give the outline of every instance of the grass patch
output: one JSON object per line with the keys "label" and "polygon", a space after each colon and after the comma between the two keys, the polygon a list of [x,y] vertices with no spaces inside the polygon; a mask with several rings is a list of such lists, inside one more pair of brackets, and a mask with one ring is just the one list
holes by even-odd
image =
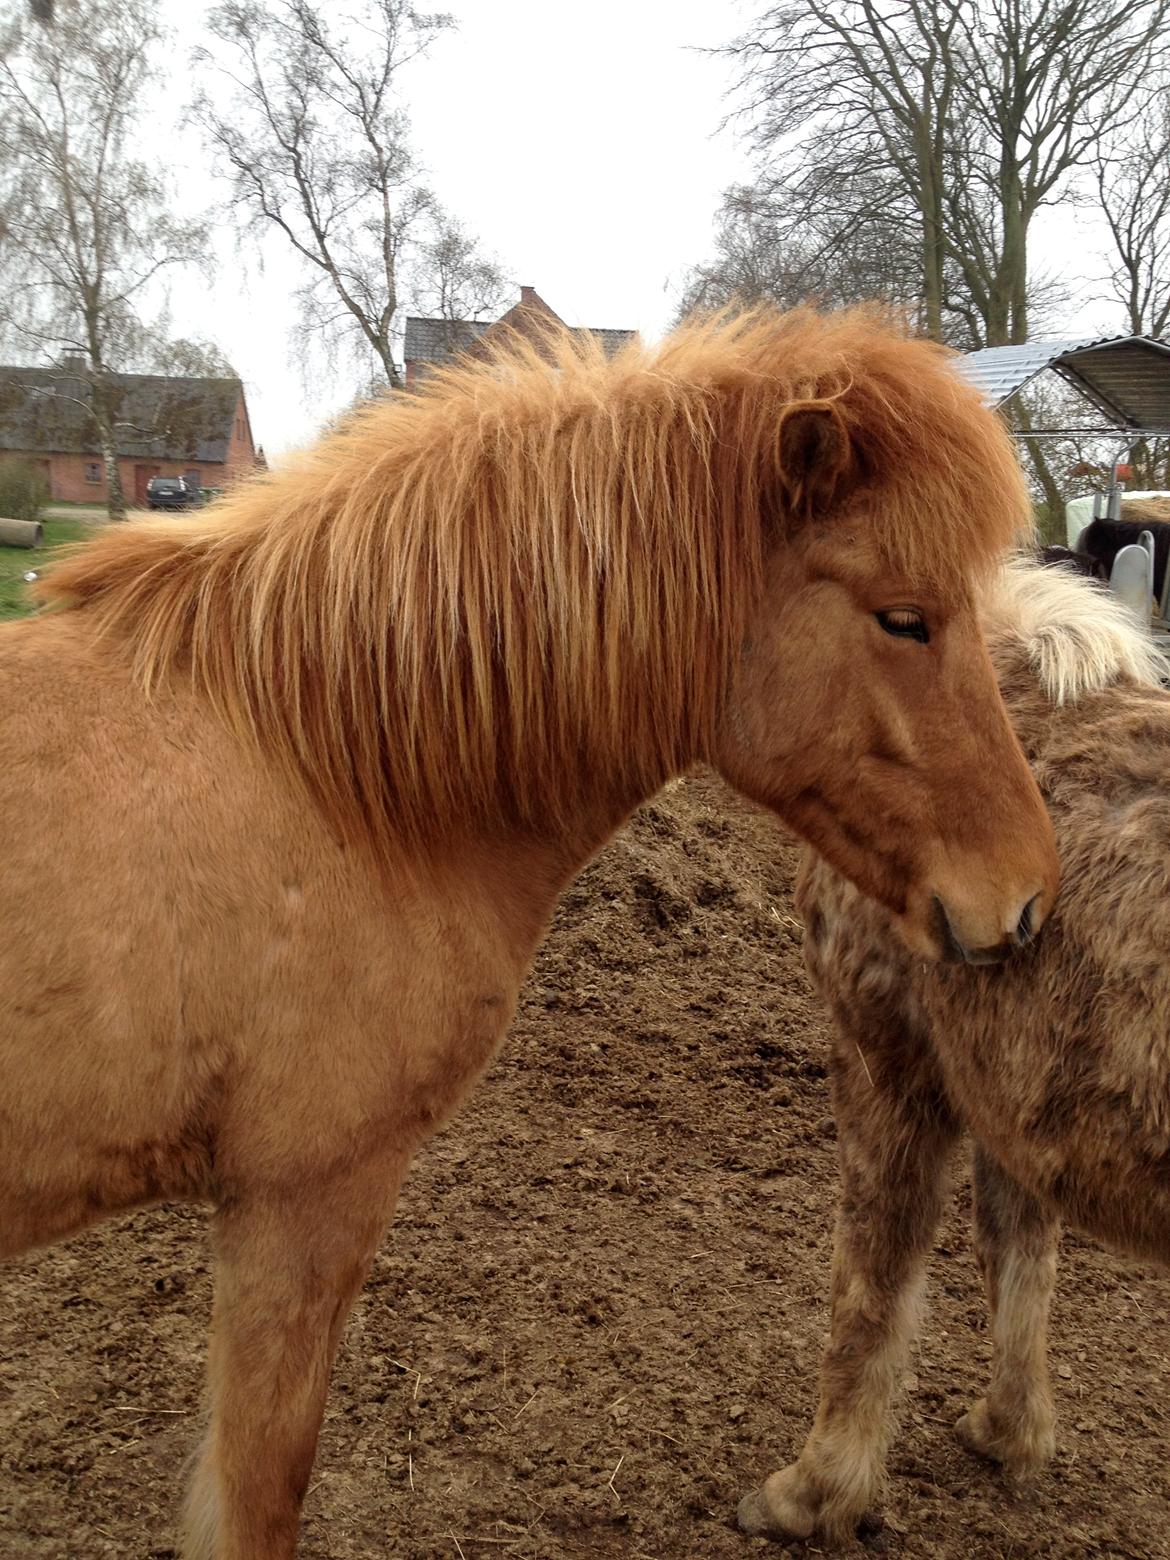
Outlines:
{"label": "grass patch", "polygon": [[54,549],[63,545],[92,538],[96,529],[92,524],[77,520],[47,519],[43,521],[45,544],[41,549],[25,549],[0,545],[0,620],[19,618],[32,610],[33,603],[23,577],[26,571],[40,572],[51,559]]}

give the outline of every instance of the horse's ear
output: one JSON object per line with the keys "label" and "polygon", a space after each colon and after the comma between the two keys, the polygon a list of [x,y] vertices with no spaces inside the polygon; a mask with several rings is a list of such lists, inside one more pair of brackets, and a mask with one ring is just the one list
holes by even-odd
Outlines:
{"label": "horse's ear", "polygon": [[788,405],[781,414],[778,439],[779,475],[792,510],[812,516],[825,511],[841,498],[850,485],[856,470],[857,461],[847,429],[835,405],[830,401],[807,401]]}

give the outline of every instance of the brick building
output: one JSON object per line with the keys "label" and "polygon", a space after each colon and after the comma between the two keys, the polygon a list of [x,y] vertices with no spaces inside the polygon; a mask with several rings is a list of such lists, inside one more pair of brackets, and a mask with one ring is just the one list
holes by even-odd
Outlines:
{"label": "brick building", "polygon": [[[146,484],[152,476],[180,476],[201,487],[223,487],[265,460],[254,444],[242,383],[236,379],[121,374],[112,376],[118,460],[124,495],[128,504],[145,504]],[[89,405],[89,385],[83,360],[67,358],[52,368],[0,366],[0,459],[24,459],[42,468],[53,500],[104,505],[108,496],[104,466]]]}
{"label": "brick building", "polygon": [[[521,286],[519,302],[496,321],[478,321],[431,319],[411,316],[406,319],[404,356],[406,389],[412,389],[428,370],[461,355],[473,355],[496,336],[505,331],[537,340],[550,323],[563,327],[564,323],[532,286]],[[599,339],[608,355],[612,355],[636,335],[635,331],[624,329],[576,327],[573,334],[589,335]]]}

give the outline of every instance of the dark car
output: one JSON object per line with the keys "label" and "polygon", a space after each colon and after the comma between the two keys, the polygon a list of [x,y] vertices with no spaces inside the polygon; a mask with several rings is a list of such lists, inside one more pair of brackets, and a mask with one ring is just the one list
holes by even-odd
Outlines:
{"label": "dark car", "polygon": [[155,476],[148,481],[146,490],[148,507],[153,510],[166,509],[183,509],[194,507],[199,501],[198,490],[191,488],[182,477]]}

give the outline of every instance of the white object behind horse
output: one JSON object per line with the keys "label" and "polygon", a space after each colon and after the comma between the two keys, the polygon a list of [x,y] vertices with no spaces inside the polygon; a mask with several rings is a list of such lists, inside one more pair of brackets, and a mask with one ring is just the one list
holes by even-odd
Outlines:
{"label": "white object behind horse", "polygon": [[1126,606],[1130,608],[1142,623],[1149,623],[1154,585],[1153,537],[1150,532],[1143,532],[1140,543],[1121,548],[1115,557],[1110,576],[1110,588]]}
{"label": "white object behind horse", "polygon": [[1075,498],[1067,502],[1065,507],[1067,544],[1072,550],[1077,550],[1080,537],[1093,519],[1093,510],[1095,495],[1091,494],[1081,497]]}

